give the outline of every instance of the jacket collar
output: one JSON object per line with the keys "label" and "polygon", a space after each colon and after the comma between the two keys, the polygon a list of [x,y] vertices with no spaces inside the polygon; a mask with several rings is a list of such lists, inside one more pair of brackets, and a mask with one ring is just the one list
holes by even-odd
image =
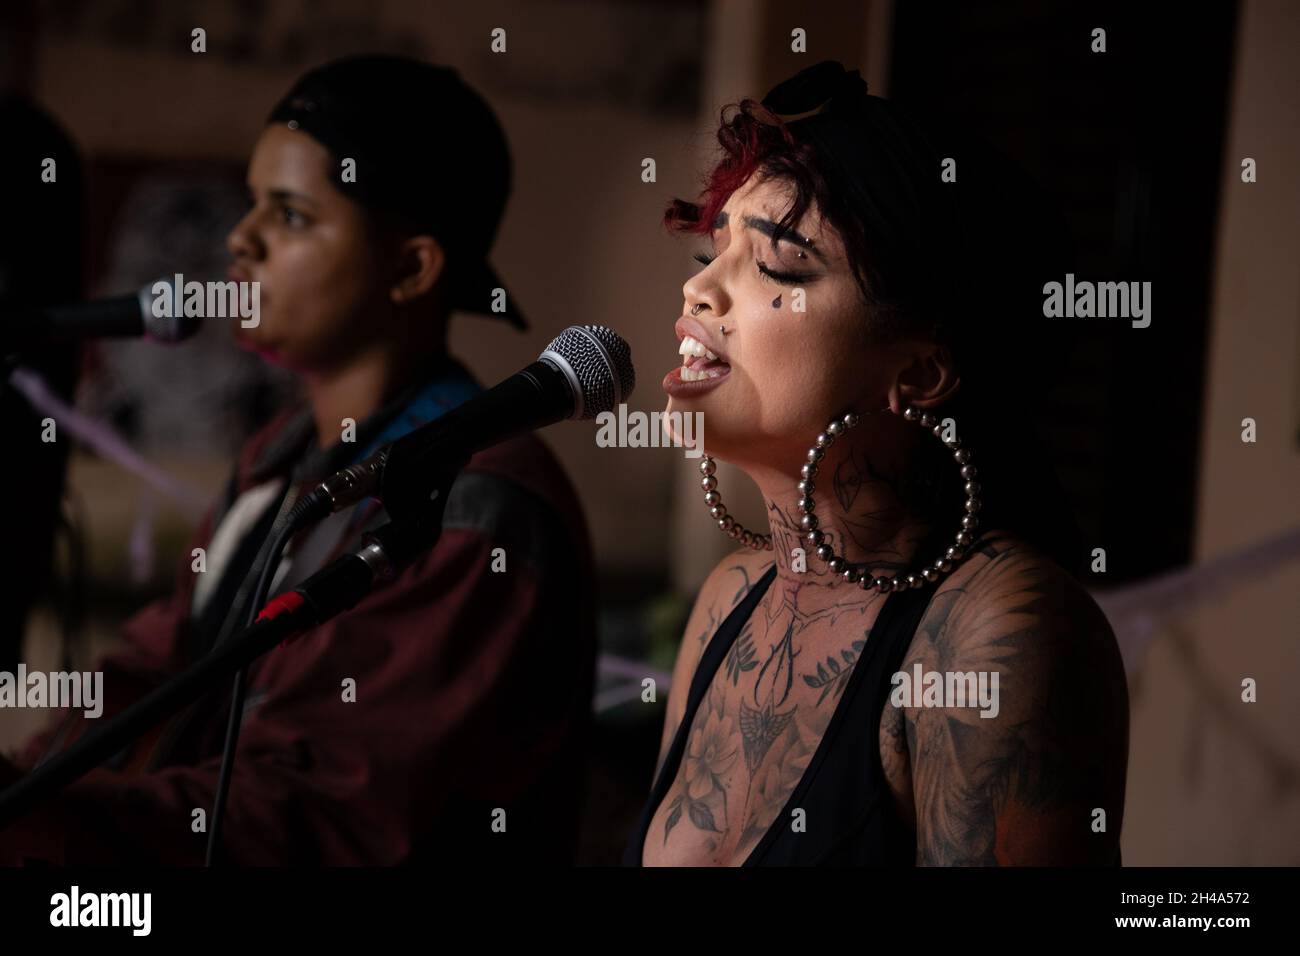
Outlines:
{"label": "jacket collar", "polygon": [[456,406],[483,389],[460,362],[448,355],[442,355],[414,382],[402,389],[376,411],[356,424],[355,442],[336,441],[326,449],[318,445],[314,418],[310,406],[304,404],[267,442],[250,465],[245,484],[257,484],[278,476],[288,475],[292,483],[321,480]]}

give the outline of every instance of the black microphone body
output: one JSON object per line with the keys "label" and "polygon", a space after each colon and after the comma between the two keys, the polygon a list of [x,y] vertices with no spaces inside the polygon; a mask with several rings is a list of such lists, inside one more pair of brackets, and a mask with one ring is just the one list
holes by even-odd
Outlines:
{"label": "black microphone body", "polygon": [[425,505],[476,452],[524,432],[539,429],[562,420],[592,418],[624,401],[634,388],[635,376],[627,344],[611,330],[597,326],[572,327],[557,336],[539,359],[506,380],[382,448],[369,457],[334,474],[301,501],[293,520],[304,523],[376,495],[395,519]]}
{"label": "black microphone body", "polygon": [[525,432],[532,431],[574,417],[575,399],[568,378],[550,363],[539,359],[509,378],[388,445],[379,486],[379,495],[390,515],[397,517],[394,507],[402,511],[398,503],[428,500],[430,477],[459,469],[474,453]]}
{"label": "black microphone body", "polygon": [[58,306],[17,309],[0,317],[0,339],[6,352],[47,345],[66,343],[88,338],[115,338],[146,337],[159,342],[176,342],[187,338],[199,329],[198,318],[184,316],[179,308],[172,308],[172,316],[156,317],[153,313],[154,293],[150,284],[135,294]]}

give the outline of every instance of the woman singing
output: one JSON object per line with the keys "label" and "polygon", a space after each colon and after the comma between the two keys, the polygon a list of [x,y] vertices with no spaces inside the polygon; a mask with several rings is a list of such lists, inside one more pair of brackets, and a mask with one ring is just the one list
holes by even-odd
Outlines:
{"label": "woman singing", "polygon": [[[667,225],[712,240],[684,289],[683,314],[675,324],[682,364],[663,379],[671,411],[704,413],[701,516],[745,546],[710,573],[698,596],[676,661],[656,779],[624,862],[651,865],[1058,865],[1118,863],[1127,755],[1127,690],[1117,644],[1103,615],[1070,572],[1083,547],[1030,439],[1024,408],[1039,397],[1055,355],[1031,349],[1053,246],[1024,228],[1015,180],[985,208],[997,169],[960,147],[942,147],[895,106],[868,93],[858,73],[826,61],[722,118],[722,155],[698,204],[672,203]],[[746,531],[728,513],[714,460],[732,461],[758,486],[767,505],[768,528]]]}

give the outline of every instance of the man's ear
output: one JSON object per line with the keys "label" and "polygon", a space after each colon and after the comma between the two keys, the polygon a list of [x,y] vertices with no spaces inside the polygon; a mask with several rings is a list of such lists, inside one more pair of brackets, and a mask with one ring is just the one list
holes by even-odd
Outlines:
{"label": "man's ear", "polygon": [[391,300],[398,305],[407,304],[429,293],[436,285],[445,267],[446,257],[443,249],[436,239],[427,235],[418,235],[403,240],[399,250],[399,273],[390,293]]}
{"label": "man's ear", "polygon": [[889,402],[892,410],[900,412],[910,405],[924,410],[938,406],[951,399],[960,388],[960,378],[957,374],[951,351],[944,345],[932,343],[918,343],[910,357],[911,361],[902,367],[890,389]]}

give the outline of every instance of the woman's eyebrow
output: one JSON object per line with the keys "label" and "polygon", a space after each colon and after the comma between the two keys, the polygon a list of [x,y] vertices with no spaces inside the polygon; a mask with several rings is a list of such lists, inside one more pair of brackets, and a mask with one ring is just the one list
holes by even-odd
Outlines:
{"label": "woman's eyebrow", "polygon": [[[814,245],[812,241],[793,229],[786,229],[780,238],[784,241],[791,241],[812,253],[818,259],[825,265],[826,259]],[[778,224],[769,219],[746,215],[742,221],[746,227],[756,230],[774,240]]]}

